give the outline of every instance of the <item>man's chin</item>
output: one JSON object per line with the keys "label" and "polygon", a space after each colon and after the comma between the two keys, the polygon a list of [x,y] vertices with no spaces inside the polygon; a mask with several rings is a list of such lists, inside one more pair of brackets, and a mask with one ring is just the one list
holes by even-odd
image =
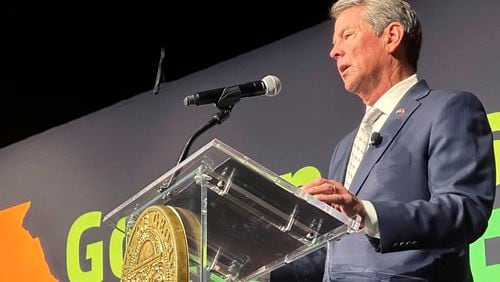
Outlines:
{"label": "man's chin", "polygon": [[347,83],[349,82],[344,81],[344,87],[346,91],[353,93],[355,93],[356,87],[353,87],[355,86],[351,83]]}
{"label": "man's chin", "polygon": [[360,89],[361,85],[360,80],[352,79],[355,77],[351,77],[351,79],[346,79],[348,78],[343,79],[344,85],[345,90],[352,93],[358,93]]}

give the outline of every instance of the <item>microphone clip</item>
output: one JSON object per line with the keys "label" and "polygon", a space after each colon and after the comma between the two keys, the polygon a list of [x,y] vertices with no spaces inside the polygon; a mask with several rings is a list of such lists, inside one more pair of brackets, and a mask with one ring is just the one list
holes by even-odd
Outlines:
{"label": "microphone clip", "polygon": [[232,109],[237,102],[239,102],[242,96],[240,88],[236,86],[232,86],[234,87],[228,87],[224,89],[222,94],[219,99],[215,104],[218,109],[223,110],[228,109]]}

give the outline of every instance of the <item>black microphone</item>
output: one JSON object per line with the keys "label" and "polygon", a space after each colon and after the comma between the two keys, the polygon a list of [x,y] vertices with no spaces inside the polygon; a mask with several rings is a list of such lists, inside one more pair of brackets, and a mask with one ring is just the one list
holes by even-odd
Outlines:
{"label": "black microphone", "polygon": [[220,88],[199,92],[185,97],[184,102],[185,106],[194,105],[202,105],[206,104],[217,103],[226,97],[229,96],[237,102],[240,98],[258,96],[260,95],[273,96],[277,95],[281,90],[281,82],[276,76],[270,75],[266,75],[262,80],[250,82],[238,85]]}
{"label": "black microphone", "polygon": [[379,146],[382,142],[382,137],[379,132],[373,132],[370,139],[370,145],[377,146]]}

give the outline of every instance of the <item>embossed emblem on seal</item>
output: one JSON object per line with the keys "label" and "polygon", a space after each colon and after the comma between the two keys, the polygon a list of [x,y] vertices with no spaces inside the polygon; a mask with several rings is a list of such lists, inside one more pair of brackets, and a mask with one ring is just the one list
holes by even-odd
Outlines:
{"label": "embossed emblem on seal", "polygon": [[133,228],[130,233],[130,238],[127,245],[123,266],[121,281],[135,282],[138,281],[173,281],[180,282],[188,281],[188,252],[186,234],[181,220],[179,215],[174,208],[167,206],[151,206],[144,210],[137,219]]}

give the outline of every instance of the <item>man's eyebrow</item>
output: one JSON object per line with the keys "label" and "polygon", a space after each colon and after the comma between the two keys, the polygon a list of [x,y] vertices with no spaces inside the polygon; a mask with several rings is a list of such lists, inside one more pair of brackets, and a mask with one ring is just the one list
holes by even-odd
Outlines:
{"label": "man's eyebrow", "polygon": [[[335,44],[335,38],[337,34],[343,35],[342,34],[350,27],[343,27],[343,28],[338,31],[340,32],[336,32],[334,28],[333,34],[332,43],[334,46]],[[341,35],[340,37],[342,37]]]}

